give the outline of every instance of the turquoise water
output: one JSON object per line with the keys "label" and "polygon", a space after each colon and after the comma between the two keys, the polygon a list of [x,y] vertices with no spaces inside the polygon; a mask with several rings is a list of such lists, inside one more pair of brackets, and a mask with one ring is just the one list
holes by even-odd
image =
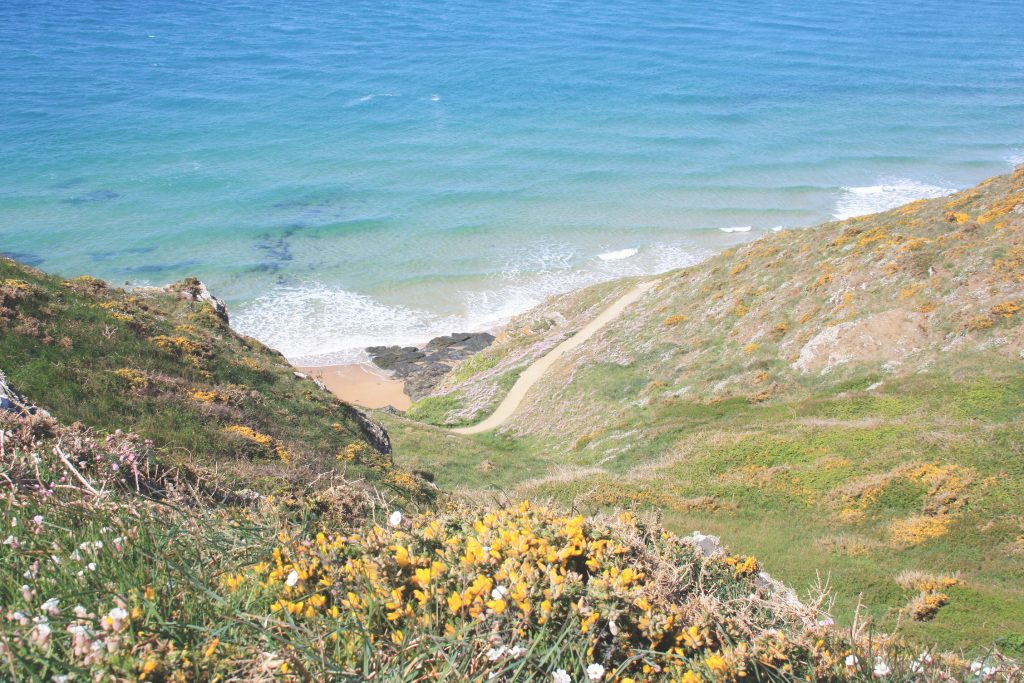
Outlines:
{"label": "turquoise water", "polygon": [[875,210],[969,185],[1024,161],[1024,16],[1018,0],[979,3],[954,0],[895,3],[881,0],[672,3],[663,1],[478,3],[413,0],[402,2],[109,2],[5,0],[0,12],[0,250],[62,274],[92,273],[116,281],[159,284],[194,273],[229,301],[235,326],[301,360],[343,360],[367,344],[420,341],[437,333],[492,325],[554,293],[606,278],[682,266],[779,226],[799,226]]}

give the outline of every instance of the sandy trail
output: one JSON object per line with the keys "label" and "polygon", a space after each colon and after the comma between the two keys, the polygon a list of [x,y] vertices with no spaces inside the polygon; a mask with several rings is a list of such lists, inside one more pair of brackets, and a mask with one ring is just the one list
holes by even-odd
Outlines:
{"label": "sandy trail", "polygon": [[495,429],[505,423],[517,409],[527,393],[562,356],[582,345],[601,329],[617,317],[629,306],[635,302],[645,293],[658,284],[659,280],[655,280],[639,284],[603,311],[573,336],[567,339],[529,366],[520,376],[493,414],[478,424],[466,427],[451,429],[455,433],[468,435],[480,433]]}

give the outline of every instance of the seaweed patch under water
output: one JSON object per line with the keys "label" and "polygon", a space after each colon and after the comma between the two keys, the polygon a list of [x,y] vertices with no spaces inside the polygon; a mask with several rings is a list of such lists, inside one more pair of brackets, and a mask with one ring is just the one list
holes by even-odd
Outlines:
{"label": "seaweed patch under water", "polygon": [[111,201],[121,197],[120,193],[107,189],[98,189],[87,193],[64,199],[61,203],[76,205],[101,202],[106,201]]}
{"label": "seaweed patch under water", "polygon": [[171,271],[178,271],[194,267],[201,264],[199,260],[187,260],[172,263],[162,264],[145,264],[124,268],[123,272],[134,275],[145,274],[154,274],[163,273]]}
{"label": "seaweed patch under water", "polygon": [[1,255],[19,262],[25,265],[36,267],[42,264],[44,259],[38,255],[26,252],[12,251],[4,251],[0,253]]}

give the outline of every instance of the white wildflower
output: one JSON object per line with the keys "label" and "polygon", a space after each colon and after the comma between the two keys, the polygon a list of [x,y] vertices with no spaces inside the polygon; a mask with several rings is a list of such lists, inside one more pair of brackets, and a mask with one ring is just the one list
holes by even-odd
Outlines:
{"label": "white wildflower", "polygon": [[58,617],[60,614],[59,603],[59,599],[55,598],[50,598],[41,605],[41,610],[47,613],[51,617]]}
{"label": "white wildflower", "polygon": [[572,683],[572,679],[565,669],[559,669],[552,673],[552,679],[553,683]]}
{"label": "white wildflower", "polygon": [[514,658],[518,658],[524,656],[527,652],[526,648],[518,645],[512,647],[509,651],[510,656]]}
{"label": "white wildflower", "polygon": [[983,667],[982,663],[978,661],[975,661],[970,664],[970,670],[972,673],[976,673],[980,672]]}
{"label": "white wildflower", "polygon": [[499,585],[491,591],[491,596],[493,600],[502,600],[508,591],[507,586]]}
{"label": "white wildflower", "polygon": [[591,681],[599,681],[603,679],[605,673],[605,669],[601,664],[593,663],[588,666],[586,670],[587,677]]}
{"label": "white wildflower", "polygon": [[30,586],[26,585],[22,585],[20,591],[23,599],[27,602],[31,601],[34,598],[35,592]]}
{"label": "white wildflower", "polygon": [[116,632],[122,631],[128,619],[128,612],[124,609],[120,607],[115,607],[109,611],[107,615],[101,620],[101,627],[105,630]]}
{"label": "white wildflower", "polygon": [[488,660],[493,662],[501,658],[505,654],[507,650],[505,646],[501,646],[497,648],[490,648],[486,653]]}
{"label": "white wildflower", "polygon": [[293,570],[288,574],[285,582],[288,587],[293,587],[298,583],[299,577],[297,571]]}
{"label": "white wildflower", "polygon": [[817,625],[820,627],[829,627],[834,625],[834,621],[830,616],[825,618],[817,621]]}
{"label": "white wildflower", "polygon": [[873,671],[873,675],[877,678],[883,678],[889,675],[891,669],[881,657],[876,657]]}
{"label": "white wildflower", "polygon": [[395,509],[390,515],[388,519],[388,523],[393,527],[397,527],[401,525],[403,518],[401,511]]}
{"label": "white wildflower", "polygon": [[845,664],[847,667],[854,668],[859,666],[858,658],[853,654],[849,654],[845,659]]}
{"label": "white wildflower", "polygon": [[982,677],[985,679],[989,679],[997,672],[997,668],[992,666],[985,666],[982,670]]}
{"label": "white wildflower", "polygon": [[91,562],[87,565],[87,569],[90,571],[96,571],[97,567],[96,563],[95,562]]}
{"label": "white wildflower", "polygon": [[40,647],[46,647],[50,641],[51,629],[48,623],[43,622],[36,625],[30,633],[31,639]]}

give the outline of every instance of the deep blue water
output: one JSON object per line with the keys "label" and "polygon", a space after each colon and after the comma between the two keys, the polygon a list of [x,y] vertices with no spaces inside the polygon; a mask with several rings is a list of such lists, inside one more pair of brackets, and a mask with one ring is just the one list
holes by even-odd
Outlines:
{"label": "deep blue water", "polygon": [[236,326],[298,358],[340,359],[367,343],[420,341],[432,334],[493,324],[552,293],[613,276],[669,269],[778,226],[804,226],[966,186],[1024,161],[1024,17],[1019,0],[896,2],[876,0],[677,3],[652,0],[609,2],[334,2],[4,0],[0,13],[0,250],[61,274],[89,273],[119,281],[160,283],[195,273],[229,300]]}

